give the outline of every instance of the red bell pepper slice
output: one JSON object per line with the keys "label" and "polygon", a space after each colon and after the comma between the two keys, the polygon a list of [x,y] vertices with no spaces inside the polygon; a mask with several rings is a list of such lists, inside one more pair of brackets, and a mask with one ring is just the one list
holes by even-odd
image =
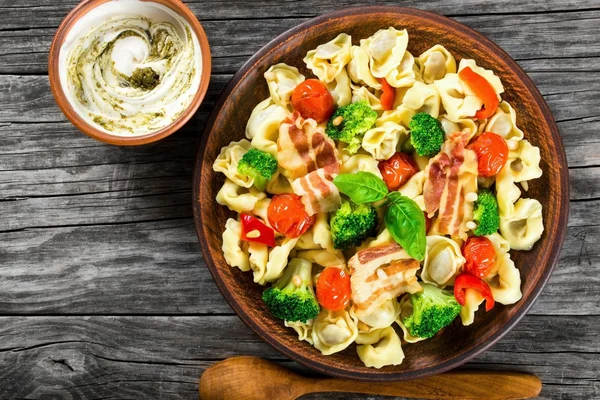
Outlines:
{"label": "red bell pepper slice", "polygon": [[458,303],[463,306],[466,304],[466,289],[476,289],[484,297],[486,304],[486,312],[491,310],[494,306],[495,302],[493,298],[491,290],[488,284],[480,278],[465,273],[461,273],[456,277],[454,287],[454,295]]}
{"label": "red bell pepper slice", "polygon": [[241,238],[242,240],[260,243],[271,247],[275,247],[275,241],[274,230],[263,223],[258,219],[249,214],[241,213]]}
{"label": "red bell pepper slice", "polygon": [[458,73],[459,78],[464,81],[475,94],[483,101],[483,108],[475,113],[475,118],[480,119],[486,119],[493,115],[498,107],[499,103],[498,97],[492,85],[482,76],[473,71],[470,67],[467,66]]}
{"label": "red bell pepper slice", "polygon": [[384,110],[391,110],[394,108],[395,96],[396,93],[394,88],[387,82],[385,78],[379,78],[379,82],[381,83],[383,92],[380,98],[380,103]]}

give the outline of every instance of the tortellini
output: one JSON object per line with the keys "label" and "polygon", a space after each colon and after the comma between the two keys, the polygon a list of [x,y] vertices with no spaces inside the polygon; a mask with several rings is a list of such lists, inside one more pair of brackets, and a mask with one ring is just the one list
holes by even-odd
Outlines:
{"label": "tortellini", "polygon": [[445,133],[447,137],[455,132],[466,132],[473,136],[478,133],[478,125],[474,120],[469,118],[465,118],[454,121],[449,120],[446,116],[442,116],[439,120]]}
{"label": "tortellini", "polygon": [[351,58],[350,52],[351,44],[351,37],[343,32],[331,41],[324,44],[320,45],[314,50],[309,51],[304,59],[307,66],[319,79],[325,83],[330,83],[340,74],[343,68],[347,65]]}
{"label": "tortellini", "polygon": [[281,169],[279,169],[266,184],[266,192],[274,195],[279,194],[289,193],[293,192],[292,185],[291,187],[292,180],[284,175],[281,171]]}
{"label": "tortellini", "polygon": [[520,196],[521,192],[514,182],[514,177],[511,172],[510,166],[507,162],[496,176],[495,182],[496,184],[496,193],[499,209],[500,217],[510,215],[514,212],[514,204]]}
{"label": "tortellini", "polygon": [[284,321],[284,325],[287,327],[290,327],[294,329],[298,335],[298,339],[301,341],[306,341],[312,345],[313,343],[312,337],[311,333],[312,333],[313,320],[310,320],[305,323],[300,322],[296,322]]}
{"label": "tortellini", "polygon": [[226,228],[222,236],[223,240],[222,248],[225,260],[230,267],[237,267],[243,271],[249,271],[250,267],[248,258],[248,254],[245,253],[241,247],[241,224],[237,221],[235,219],[229,218],[226,223]]}
{"label": "tortellini", "polygon": [[459,314],[463,325],[466,326],[471,325],[474,321],[474,317],[477,310],[482,303],[483,303],[484,299],[480,292],[474,289],[467,288],[465,291],[465,305],[463,305]]}
{"label": "tortellini", "polygon": [[380,368],[389,365],[400,365],[404,358],[404,353],[402,349],[400,339],[394,329],[390,326],[384,328],[378,329],[368,333],[360,333],[356,339],[357,345],[357,353],[362,362],[368,367]]}
{"label": "tortellini", "polygon": [[421,274],[421,278],[424,282],[432,284],[443,288],[447,285],[453,283],[453,279],[460,271],[465,262],[465,258],[462,255],[461,250],[456,241],[443,236],[432,235],[426,237],[427,243],[425,258]]}
{"label": "tortellini", "polygon": [[338,106],[344,106],[350,104],[352,100],[352,93],[350,80],[345,67],[335,78],[331,83],[325,84],[329,92]]}
{"label": "tortellini", "polygon": [[330,252],[329,250],[321,249],[314,249],[310,250],[297,251],[296,257],[306,260],[323,267],[336,267],[345,266],[346,263],[345,258],[342,252],[338,250],[334,252]]}
{"label": "tortellini", "polygon": [[339,311],[330,311],[323,309],[314,320],[311,335],[314,347],[321,351],[322,354],[327,355],[333,354],[341,351],[345,349],[356,340],[358,333],[357,320],[356,316],[345,310]]}
{"label": "tortellini", "polygon": [[448,73],[456,73],[456,63],[455,59],[449,51],[444,47],[438,44],[427,50],[418,57],[418,62],[420,69],[420,73],[424,83],[429,84],[433,83],[436,80],[441,79]]}
{"label": "tortellini", "polygon": [[368,152],[377,160],[387,160],[395,154],[399,145],[405,141],[408,136],[408,132],[404,127],[393,122],[387,122],[379,126],[369,129],[364,135],[362,142],[363,149]]}
{"label": "tortellini", "polygon": [[232,142],[227,146],[222,148],[219,155],[213,164],[213,170],[217,172],[221,172],[234,183],[242,187],[250,188],[254,183],[254,179],[246,175],[241,174],[237,171],[238,163],[246,152],[252,147],[248,140],[243,139],[237,142]]}
{"label": "tortellini", "polygon": [[500,232],[510,245],[511,249],[520,250],[530,250],[537,241],[541,238],[544,228],[542,214],[542,205],[536,199],[525,199],[521,198],[514,205],[513,211],[508,215],[501,216],[500,221]]}
{"label": "tortellini", "polygon": [[395,110],[388,111],[384,111],[380,117],[376,121],[376,126],[380,126],[388,122],[393,122],[401,125],[407,129],[412,118],[416,113],[416,111],[403,105],[399,105]]}
{"label": "tortellini", "polygon": [[279,278],[282,274],[284,269],[287,265],[290,253],[295,246],[299,238],[284,238],[280,244],[272,249],[269,254],[269,258],[265,268],[266,270],[262,278],[266,282],[272,282]]}
{"label": "tortellini", "polygon": [[521,283],[520,272],[515,266],[508,253],[497,253],[496,266],[495,265],[496,275],[487,277],[485,279],[488,283],[495,301],[505,305],[513,304],[522,298],[521,288],[520,290]]}
{"label": "tortellini", "polygon": [[422,194],[425,180],[425,171],[420,171],[414,175],[402,186],[397,191],[404,196],[414,200]]}
{"label": "tortellini", "polygon": [[435,118],[439,117],[440,105],[440,94],[434,85],[428,85],[418,81],[414,85],[407,90],[402,99],[402,105],[416,112],[425,112],[431,115]]}
{"label": "tortellini", "polygon": [[269,257],[269,250],[268,246],[260,243],[254,242],[248,242],[248,259],[250,268],[253,272],[253,278],[255,282],[263,286],[266,282],[264,279],[266,271],[268,261]]}
{"label": "tortellini", "polygon": [[406,51],[399,65],[388,73],[385,78],[389,85],[396,88],[409,87],[413,85],[416,81],[421,79],[419,70],[415,63],[415,60],[413,56],[410,52]]}
{"label": "tortellini", "polygon": [[485,132],[492,132],[502,136],[505,140],[510,141],[514,140],[518,141],[524,138],[524,132],[516,126],[516,112],[508,102],[504,101],[499,104],[499,105],[495,113],[489,118],[485,127]]}
{"label": "tortellini", "polygon": [[360,310],[355,312],[358,320],[373,328],[384,328],[390,326],[397,318],[400,312],[400,306],[396,298],[390,299],[370,313],[366,314],[362,314]]}
{"label": "tortellini", "polygon": [[272,99],[268,98],[257,105],[252,112],[246,127],[246,137],[251,140],[252,147],[269,153],[276,157],[277,154],[277,141],[279,134],[279,127],[282,121],[287,118],[288,112],[286,108],[274,103]]}
{"label": "tortellini", "polygon": [[270,67],[265,73],[264,76],[267,82],[271,98],[274,103],[291,111],[292,111],[291,102],[291,96],[293,91],[297,85],[305,80],[304,76],[300,74],[297,68],[288,65],[284,63],[280,63]]}
{"label": "tortellini", "polygon": [[360,40],[360,46],[366,51],[369,56],[371,74],[376,78],[384,78],[394,69],[398,67],[407,49],[409,37],[406,30],[399,31],[392,27],[377,31],[374,35],[366,39]]}
{"label": "tortellini", "polygon": [[370,91],[366,87],[362,86],[358,87],[354,86],[352,88],[352,102],[356,102],[365,100],[373,110],[381,112],[383,111],[383,106],[381,105],[380,98],[378,97]]}
{"label": "tortellini", "polygon": [[216,199],[218,204],[226,206],[231,210],[240,213],[251,211],[255,206],[258,201],[266,197],[265,193],[260,191],[254,187],[246,188],[239,186],[229,179],[227,177],[224,184],[217,194]]}
{"label": "tortellini", "polygon": [[541,158],[539,148],[531,145],[527,140],[521,140],[516,145],[516,149],[509,151],[507,163],[510,167],[511,174],[515,182],[521,182],[536,179],[542,176],[542,171],[539,165]]}
{"label": "tortellini", "polygon": [[350,78],[354,83],[361,85],[365,85],[377,90],[381,90],[381,85],[377,79],[372,74],[369,65],[370,64],[369,55],[366,50],[358,46],[351,46],[351,59],[348,64],[347,71]]}
{"label": "tortellini", "polygon": [[340,174],[363,172],[368,172],[372,173],[382,179],[381,173],[378,167],[379,162],[375,158],[370,155],[364,154],[359,153],[352,156],[342,163],[340,167]]}

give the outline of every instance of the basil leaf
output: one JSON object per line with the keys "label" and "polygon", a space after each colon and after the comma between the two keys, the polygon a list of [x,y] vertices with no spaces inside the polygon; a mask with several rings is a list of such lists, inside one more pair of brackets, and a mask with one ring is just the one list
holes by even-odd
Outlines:
{"label": "basil leaf", "polygon": [[373,173],[361,171],[357,173],[340,174],[332,181],[340,191],[351,199],[354,203],[359,204],[374,202],[381,200],[387,195],[388,191],[387,187],[384,181]]}
{"label": "basil leaf", "polygon": [[401,245],[408,255],[417,260],[421,261],[425,258],[426,246],[425,218],[423,212],[415,202],[409,198],[404,196],[397,192],[393,192],[388,195],[387,202],[388,208],[385,214],[384,219],[386,227],[396,242]]}

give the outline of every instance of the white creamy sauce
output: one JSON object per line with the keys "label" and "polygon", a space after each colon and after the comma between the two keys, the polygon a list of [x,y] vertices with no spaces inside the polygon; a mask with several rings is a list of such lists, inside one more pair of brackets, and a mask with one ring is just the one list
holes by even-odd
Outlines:
{"label": "white creamy sauce", "polygon": [[133,136],[146,134],[162,129],[174,121],[188,108],[199,88],[202,68],[200,44],[189,23],[174,11],[158,3],[135,0],[112,0],[97,7],[81,18],[69,32],[60,50],[59,67],[61,85],[70,104],[86,122],[107,133],[119,136]]}

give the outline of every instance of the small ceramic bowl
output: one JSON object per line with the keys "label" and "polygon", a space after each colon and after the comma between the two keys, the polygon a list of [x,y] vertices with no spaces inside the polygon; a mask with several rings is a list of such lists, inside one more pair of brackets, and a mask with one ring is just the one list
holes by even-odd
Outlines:
{"label": "small ceramic bowl", "polygon": [[60,25],[55,35],[50,49],[48,70],[51,89],[59,107],[68,119],[81,131],[91,137],[106,143],[123,146],[132,146],[150,143],[166,137],[177,131],[192,117],[199,107],[207,91],[211,72],[211,58],[208,40],[202,27],[195,15],[181,0],[141,0],[160,4],[171,9],[181,16],[189,23],[199,42],[201,51],[202,65],[201,76],[197,91],[192,101],[186,110],[170,124],[159,130],[145,134],[132,136],[123,136],[107,133],[86,122],[79,114],[70,103],[61,84],[59,65],[61,48],[66,39],[69,32],[82,17],[92,10],[111,0],[84,0],[67,15]]}

